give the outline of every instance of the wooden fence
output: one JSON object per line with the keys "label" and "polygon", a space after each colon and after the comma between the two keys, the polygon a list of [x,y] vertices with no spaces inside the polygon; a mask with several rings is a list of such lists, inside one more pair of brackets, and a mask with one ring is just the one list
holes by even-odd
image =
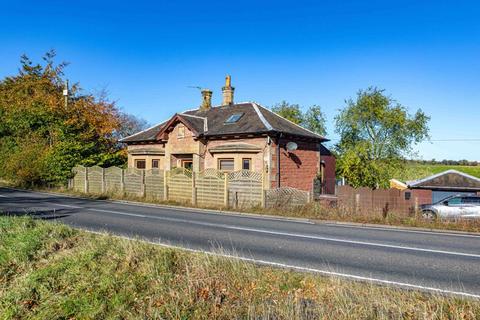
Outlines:
{"label": "wooden fence", "polygon": [[77,192],[97,194],[112,194],[130,197],[166,201],[173,201],[209,207],[229,207],[240,208],[260,206],[269,207],[284,205],[301,205],[310,201],[310,193],[292,188],[286,188],[266,190],[264,183],[266,177],[261,173],[245,170],[225,173],[215,169],[207,169],[201,172],[193,172],[187,169],[179,168],[168,171],[156,169],[148,170],[130,169],[123,169],[116,167],[102,168],[97,166],[93,167],[76,166],[73,170],[74,176],[69,185]]}
{"label": "wooden fence", "polygon": [[359,214],[364,213],[381,213],[385,215],[391,212],[408,215],[418,212],[418,207],[422,204],[431,203],[431,195],[426,194],[424,190],[415,190],[381,189],[373,190],[369,188],[360,188],[356,189],[349,186],[339,186],[337,189],[338,206],[344,210]]}
{"label": "wooden fence", "polygon": [[311,194],[308,192],[288,187],[279,188],[268,190],[266,190],[266,207],[277,207],[279,208],[287,206],[292,206],[302,205],[310,201]]}

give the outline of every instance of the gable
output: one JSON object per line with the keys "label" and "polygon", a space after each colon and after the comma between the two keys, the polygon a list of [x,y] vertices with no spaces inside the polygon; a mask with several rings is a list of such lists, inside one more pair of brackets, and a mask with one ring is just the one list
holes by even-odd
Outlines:
{"label": "gable", "polygon": [[410,182],[409,187],[413,188],[417,188],[445,190],[480,190],[480,179],[458,171],[454,170],[448,170],[448,171],[419,180]]}
{"label": "gable", "polygon": [[169,139],[170,133],[174,131],[175,136],[178,137],[181,135],[180,130],[190,133],[190,136],[198,136],[203,133],[207,126],[207,122],[205,118],[187,115],[181,114],[175,114],[162,128],[157,134],[156,139],[161,140],[165,140]]}

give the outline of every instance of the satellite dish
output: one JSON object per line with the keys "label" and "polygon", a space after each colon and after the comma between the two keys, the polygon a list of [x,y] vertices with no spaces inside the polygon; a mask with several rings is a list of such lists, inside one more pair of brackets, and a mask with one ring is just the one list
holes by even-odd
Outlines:
{"label": "satellite dish", "polygon": [[286,149],[290,152],[297,150],[298,146],[297,143],[293,142],[288,142],[286,145]]}

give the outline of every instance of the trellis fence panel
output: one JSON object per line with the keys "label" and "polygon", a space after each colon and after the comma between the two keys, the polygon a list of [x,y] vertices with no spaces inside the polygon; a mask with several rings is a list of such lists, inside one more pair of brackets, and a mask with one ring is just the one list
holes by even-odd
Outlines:
{"label": "trellis fence panel", "polygon": [[310,201],[310,193],[306,191],[288,187],[283,187],[265,191],[266,200],[266,207],[277,207],[279,208],[289,206],[299,206],[304,205]]}
{"label": "trellis fence panel", "polygon": [[124,169],[124,192],[126,196],[142,197],[144,194],[144,171],[139,169],[132,168]]}
{"label": "trellis fence panel", "polygon": [[236,208],[249,207],[261,206],[263,194],[262,177],[261,173],[245,170],[241,170],[228,173],[228,183],[229,201],[229,205]]}
{"label": "trellis fence panel", "polygon": [[150,199],[159,200],[164,200],[164,181],[165,171],[158,169],[145,170],[145,196]]}
{"label": "trellis fence panel", "polygon": [[308,192],[290,188],[283,188],[271,190],[264,190],[264,184],[265,176],[261,173],[245,170],[225,173],[215,169],[209,169],[196,173],[186,169],[178,168],[168,171],[156,169],[142,170],[132,168],[124,169],[113,167],[103,169],[97,166],[88,168],[78,166],[73,168],[74,176],[72,186],[75,191],[99,194],[103,193],[157,200],[168,200],[209,207],[224,207],[245,208],[257,206],[279,207],[287,205],[298,205],[306,203],[311,199]]}
{"label": "trellis fence panel", "polygon": [[177,168],[170,171],[167,177],[168,181],[167,183],[168,187],[167,192],[168,196],[168,200],[171,200],[181,202],[192,202],[192,171],[185,169],[181,168]]}
{"label": "trellis fence panel", "polygon": [[73,180],[73,190],[77,192],[87,192],[86,189],[87,177],[86,173],[88,169],[82,166],[75,166],[72,170],[74,175]]}
{"label": "trellis fence panel", "polygon": [[104,169],[105,184],[104,189],[106,193],[114,194],[118,194],[123,192],[123,171],[121,168],[117,167],[109,167]]}
{"label": "trellis fence panel", "polygon": [[98,194],[100,194],[104,192],[103,188],[104,184],[103,179],[104,179],[103,172],[103,168],[102,168],[98,166],[92,166],[94,167],[89,167],[87,172],[88,178],[87,177],[88,185],[87,183],[89,193]]}
{"label": "trellis fence panel", "polygon": [[224,206],[225,202],[225,174],[215,169],[207,169],[195,175],[195,182],[194,182],[196,193],[196,204],[203,206],[210,206],[219,207]]}

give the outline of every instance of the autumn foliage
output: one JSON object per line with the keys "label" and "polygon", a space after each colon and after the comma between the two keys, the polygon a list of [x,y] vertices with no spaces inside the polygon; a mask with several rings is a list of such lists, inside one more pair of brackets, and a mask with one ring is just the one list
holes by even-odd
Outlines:
{"label": "autumn foliage", "polygon": [[83,93],[78,84],[71,85],[66,104],[63,90],[65,85],[64,70],[66,63],[55,64],[54,60],[55,54],[52,50],[45,55],[43,64],[35,64],[26,56],[21,57],[21,65],[17,75],[7,77],[0,81],[0,177],[24,185],[65,184],[71,173],[71,168],[77,164],[92,165],[96,164],[106,166],[125,164],[126,154],[118,140],[126,125],[132,129],[131,117],[125,116],[114,104],[105,98]]}

